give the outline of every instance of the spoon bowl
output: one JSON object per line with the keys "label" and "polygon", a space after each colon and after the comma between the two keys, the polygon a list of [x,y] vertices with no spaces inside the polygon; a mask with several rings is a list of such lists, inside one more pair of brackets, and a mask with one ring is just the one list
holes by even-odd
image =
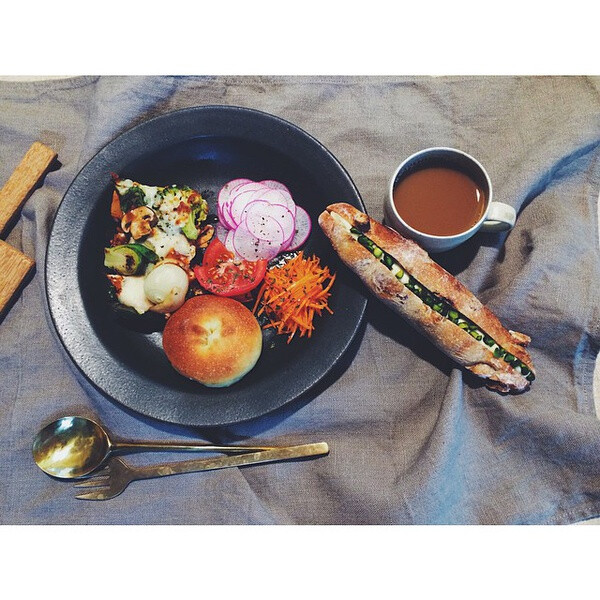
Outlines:
{"label": "spoon bowl", "polygon": [[105,430],[95,422],[86,418],[74,416],[59,418],[42,429],[35,438],[32,449],[34,461],[43,471],[52,476],[62,478],[76,478],[85,476],[93,471],[105,461],[111,450],[111,442]]}

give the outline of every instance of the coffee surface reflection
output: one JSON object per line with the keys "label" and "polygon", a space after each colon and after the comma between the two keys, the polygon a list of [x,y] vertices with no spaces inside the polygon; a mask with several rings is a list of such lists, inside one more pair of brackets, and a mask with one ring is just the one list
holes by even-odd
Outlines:
{"label": "coffee surface reflection", "polygon": [[413,172],[400,179],[394,188],[393,201],[397,212],[407,225],[420,232],[432,235],[445,236],[454,235],[467,231],[480,220],[486,209],[485,191],[468,176],[457,170],[444,167],[429,167]]}

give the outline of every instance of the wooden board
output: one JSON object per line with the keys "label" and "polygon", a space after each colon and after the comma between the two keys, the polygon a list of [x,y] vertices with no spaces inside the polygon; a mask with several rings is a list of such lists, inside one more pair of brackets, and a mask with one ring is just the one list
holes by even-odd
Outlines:
{"label": "wooden board", "polygon": [[34,261],[2,240],[0,240],[0,316],[1,318],[13,299],[20,290],[35,265]]}
{"label": "wooden board", "polygon": [[[0,236],[5,235],[13,221],[18,217],[20,209],[49,169],[57,155],[55,151],[39,142],[34,142],[0,191]],[[27,281],[28,276],[33,272],[35,262],[21,252],[0,239],[0,320]]]}
{"label": "wooden board", "polygon": [[57,156],[55,151],[39,142],[34,142],[0,191],[0,237],[4,234],[13,220],[17,217],[20,209],[47,171]]}

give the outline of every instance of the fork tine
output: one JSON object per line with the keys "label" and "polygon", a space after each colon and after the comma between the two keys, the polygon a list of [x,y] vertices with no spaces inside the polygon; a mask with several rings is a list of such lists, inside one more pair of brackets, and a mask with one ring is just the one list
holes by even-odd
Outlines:
{"label": "fork tine", "polygon": [[75,496],[76,499],[85,500],[105,500],[110,499],[114,497],[119,494],[113,494],[108,487],[106,490],[97,490]]}
{"label": "fork tine", "polygon": [[76,495],[75,498],[83,500],[105,500],[113,498],[122,493],[129,484],[131,480],[126,478],[126,474],[130,469],[127,464],[117,457],[113,457],[111,461],[105,468],[89,478],[73,485],[77,488],[97,488],[85,493]]}
{"label": "fork tine", "polygon": [[110,477],[106,475],[104,476],[99,476],[87,479],[74,484],[73,487],[81,488],[92,487],[108,486]]}
{"label": "fork tine", "polygon": [[96,471],[84,478],[78,480],[74,483],[74,487],[93,487],[108,484],[111,476],[110,465],[107,465],[102,468]]}
{"label": "fork tine", "polygon": [[126,485],[118,489],[108,487],[91,491],[87,493],[81,494],[75,496],[76,499],[87,500],[106,500],[111,499],[121,494],[127,486]]}
{"label": "fork tine", "polygon": [[111,468],[111,464],[109,461],[108,463],[102,466],[97,468],[93,471],[84,477],[88,478],[96,476],[96,475],[105,474],[109,473]]}

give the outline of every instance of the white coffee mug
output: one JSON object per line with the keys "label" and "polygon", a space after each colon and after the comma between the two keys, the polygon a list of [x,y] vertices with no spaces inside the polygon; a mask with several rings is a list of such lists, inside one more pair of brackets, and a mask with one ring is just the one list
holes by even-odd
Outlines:
{"label": "white coffee mug", "polygon": [[[516,213],[514,208],[506,204],[492,201],[492,185],[488,174],[482,165],[474,158],[466,153],[456,149],[445,147],[435,147],[422,150],[410,156],[401,163],[394,173],[390,180],[388,193],[384,205],[384,211],[386,224],[404,235],[413,239],[426,250],[430,252],[442,252],[454,248],[467,240],[480,230],[490,232],[500,232],[509,230],[514,227],[516,219]],[[412,172],[432,166],[442,166],[459,170],[466,174],[482,188],[486,199],[486,206],[480,219],[472,226],[463,232],[452,235],[434,235],[421,232],[408,225],[397,212],[393,198],[394,189],[401,180]]]}

